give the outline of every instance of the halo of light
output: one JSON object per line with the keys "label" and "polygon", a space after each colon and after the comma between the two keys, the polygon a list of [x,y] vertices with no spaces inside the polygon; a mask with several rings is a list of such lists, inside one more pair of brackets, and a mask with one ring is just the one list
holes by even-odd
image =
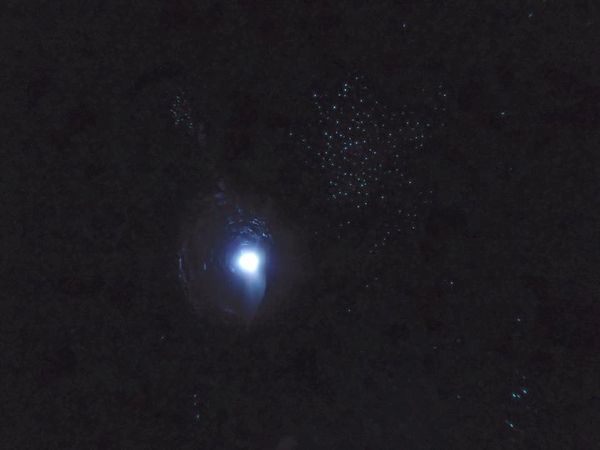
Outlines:
{"label": "halo of light", "polygon": [[272,238],[266,220],[254,211],[241,206],[239,198],[226,190],[222,185],[217,191],[197,198],[190,208],[189,216],[182,225],[182,238],[179,256],[179,273],[189,302],[200,316],[223,319],[235,322],[239,319],[248,323],[254,319],[264,299],[268,282],[272,272],[271,254],[273,247]]}
{"label": "halo of light", "polygon": [[247,273],[252,274],[256,273],[260,264],[260,259],[257,253],[253,251],[247,251],[247,250],[240,253],[237,259],[237,265],[242,271]]}

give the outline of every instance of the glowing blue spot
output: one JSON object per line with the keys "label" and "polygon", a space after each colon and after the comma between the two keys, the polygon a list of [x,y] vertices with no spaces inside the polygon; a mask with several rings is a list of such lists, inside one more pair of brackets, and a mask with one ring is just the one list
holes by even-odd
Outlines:
{"label": "glowing blue spot", "polygon": [[237,262],[239,268],[245,272],[250,273],[255,273],[259,267],[260,259],[256,253],[252,251],[244,251],[239,255]]}

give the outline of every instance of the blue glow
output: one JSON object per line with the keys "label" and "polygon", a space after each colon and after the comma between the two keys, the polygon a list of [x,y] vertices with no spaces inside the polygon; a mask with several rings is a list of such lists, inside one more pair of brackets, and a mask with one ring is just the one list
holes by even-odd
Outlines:
{"label": "blue glow", "polygon": [[253,251],[242,251],[239,256],[237,260],[237,264],[239,268],[243,271],[247,273],[253,274],[257,272],[260,263],[260,259],[257,253]]}
{"label": "blue glow", "polygon": [[219,190],[203,198],[200,204],[183,226],[183,237],[179,254],[179,268],[181,280],[185,287],[188,299],[196,311],[203,315],[219,311],[227,317],[236,317],[247,322],[251,321],[257,314],[265,295],[269,273],[272,245],[272,239],[265,220],[253,212],[243,209],[223,187],[219,185]]}

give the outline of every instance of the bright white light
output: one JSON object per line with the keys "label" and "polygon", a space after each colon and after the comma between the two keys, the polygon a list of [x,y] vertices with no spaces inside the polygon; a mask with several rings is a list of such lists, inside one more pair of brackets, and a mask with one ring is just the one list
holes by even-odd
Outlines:
{"label": "bright white light", "polygon": [[259,257],[255,252],[251,251],[244,251],[239,255],[237,262],[239,268],[248,273],[254,273],[257,271],[259,264]]}

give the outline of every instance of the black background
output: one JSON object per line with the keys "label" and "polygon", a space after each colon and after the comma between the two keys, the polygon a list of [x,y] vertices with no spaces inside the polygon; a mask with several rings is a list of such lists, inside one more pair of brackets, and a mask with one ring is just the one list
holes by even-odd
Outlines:
{"label": "black background", "polygon": [[[148,448],[271,449],[286,435],[295,436],[300,448],[353,449],[529,448],[598,449],[600,413],[598,266],[600,78],[598,71],[598,12],[591,2],[319,2],[167,1],[149,0],[142,2],[15,2],[2,6],[2,216],[3,294],[2,368],[7,368],[1,428],[2,448]],[[435,142],[427,163],[438,194],[421,230],[410,237],[410,254],[366,263],[356,248],[317,240],[313,235],[329,218],[306,207],[306,197],[318,196],[317,177],[302,173],[290,156],[287,130],[310,116],[309,95],[314,86],[333,86],[354,71],[366,74],[394,106],[399,87],[442,82],[449,91],[448,126]],[[175,260],[177,233],[186,200],[211,190],[219,177],[228,178],[237,190],[269,204],[290,235],[311,247],[310,267],[264,319],[248,329],[224,326],[192,314],[178,283]],[[167,108],[177,88],[188,91],[197,119],[207,126],[207,144],[201,152],[193,139],[174,127]],[[529,392],[518,401],[510,396],[524,386]]]}

